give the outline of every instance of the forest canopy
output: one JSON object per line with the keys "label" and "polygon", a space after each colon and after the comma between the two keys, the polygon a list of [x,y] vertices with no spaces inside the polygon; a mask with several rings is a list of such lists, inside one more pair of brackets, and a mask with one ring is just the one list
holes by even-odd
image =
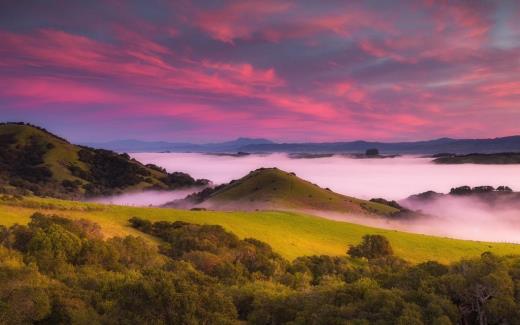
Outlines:
{"label": "forest canopy", "polygon": [[288,262],[267,244],[252,238],[241,239],[219,226],[164,221],[152,222],[136,217],[129,220],[130,225],[144,234],[155,237],[160,243],[158,248],[140,236],[104,238],[100,226],[87,220],[35,213],[28,224],[0,228],[0,323],[11,324],[29,323],[48,324],[112,324],[116,323],[163,324],[232,324],[244,321],[253,324],[474,324],[514,324],[520,322],[520,302],[518,296],[520,280],[520,257],[499,257],[487,252],[477,259],[463,260],[450,265],[429,262],[413,265],[393,255],[390,243],[381,235],[366,235],[359,244],[348,249],[349,256],[304,256]]}

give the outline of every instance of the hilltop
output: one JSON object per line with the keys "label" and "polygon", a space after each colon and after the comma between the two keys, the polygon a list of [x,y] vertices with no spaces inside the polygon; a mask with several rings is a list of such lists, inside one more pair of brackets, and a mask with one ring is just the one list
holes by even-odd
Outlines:
{"label": "hilltop", "polygon": [[175,202],[172,206],[181,206],[186,202],[194,204],[199,207],[207,207],[222,210],[252,210],[256,209],[311,210],[332,211],[362,215],[371,214],[388,216],[401,212],[397,208],[378,202],[371,202],[339,194],[327,188],[322,188],[317,185],[302,179],[292,173],[275,168],[260,168],[239,179],[212,189],[209,188],[190,196],[182,202]]}
{"label": "hilltop", "polygon": [[119,154],[111,151],[75,145],[60,137],[42,128],[33,125],[22,123],[2,123],[0,127],[0,190],[5,193],[22,194],[30,194],[66,198],[81,198],[87,196],[105,195],[134,190],[153,189],[172,189],[185,186],[204,185],[208,183],[204,180],[195,180],[185,173],[167,173],[164,169],[154,165],[144,165],[124,154]]}

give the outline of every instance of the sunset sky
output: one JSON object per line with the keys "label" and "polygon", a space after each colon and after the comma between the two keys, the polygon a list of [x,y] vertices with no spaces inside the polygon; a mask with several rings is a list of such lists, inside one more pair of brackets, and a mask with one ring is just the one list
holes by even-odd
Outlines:
{"label": "sunset sky", "polygon": [[520,134],[520,1],[269,1],[121,1],[40,1],[2,0],[0,4],[0,121],[24,121],[36,123],[75,141],[96,141],[128,139],[206,142],[232,139],[240,136],[263,137],[278,141],[411,140],[445,137],[480,138]]}

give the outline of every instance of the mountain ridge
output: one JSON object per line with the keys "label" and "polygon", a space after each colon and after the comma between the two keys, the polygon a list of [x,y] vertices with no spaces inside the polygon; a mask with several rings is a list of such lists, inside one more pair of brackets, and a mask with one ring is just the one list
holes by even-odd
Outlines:
{"label": "mountain ridge", "polygon": [[520,135],[480,139],[458,139],[445,137],[429,140],[401,142],[388,142],[359,140],[353,141],[313,142],[303,142],[299,143],[289,142],[278,143],[264,138],[240,138],[230,141],[216,143],[196,144],[185,142],[127,140],[118,140],[102,143],[84,143],[88,146],[122,152],[193,152],[207,153],[230,152],[271,153],[275,152],[290,153],[354,153],[363,152],[369,149],[376,148],[382,153],[389,154],[427,154],[448,153],[459,154],[511,152],[520,151]]}
{"label": "mountain ridge", "polygon": [[240,148],[248,145],[265,144],[275,144],[272,141],[261,138],[254,138],[240,137],[234,140],[222,142],[198,144],[186,142],[151,141],[146,141],[130,139],[118,140],[100,143],[82,143],[86,146],[122,152],[141,152],[145,151],[164,152],[200,152],[207,153],[230,152],[235,152],[240,150]]}

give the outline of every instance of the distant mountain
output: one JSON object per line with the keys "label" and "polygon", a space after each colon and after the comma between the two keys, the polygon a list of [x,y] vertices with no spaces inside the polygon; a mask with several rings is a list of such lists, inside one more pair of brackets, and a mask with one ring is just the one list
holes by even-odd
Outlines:
{"label": "distant mountain", "polygon": [[119,140],[101,143],[85,143],[83,144],[91,147],[105,149],[120,152],[197,152],[210,153],[235,152],[240,151],[240,148],[252,145],[273,144],[275,143],[267,139],[247,138],[239,138],[232,141],[217,143],[198,144],[157,141],[123,140]]}
{"label": "distant mountain", "polygon": [[241,138],[228,142],[201,144],[166,142],[162,141],[152,142],[133,140],[124,140],[101,143],[84,143],[88,146],[122,152],[190,152],[213,153],[234,153],[238,152],[261,153],[283,152],[288,153],[325,153],[329,154],[338,153],[363,153],[369,149],[378,149],[381,154],[430,154],[445,153],[458,154],[481,153],[520,152],[520,135],[507,137],[488,139],[461,139],[443,138],[425,141],[407,142],[378,142],[362,141],[315,143],[276,143],[267,139]]}
{"label": "distant mountain", "polygon": [[387,154],[425,154],[448,153],[458,154],[512,152],[520,151],[520,136],[512,136],[508,137],[489,139],[460,139],[442,138],[428,141],[406,142],[397,142],[393,143],[360,141],[346,142],[318,143],[307,143],[255,144],[247,145],[240,148],[240,151],[249,152],[266,152],[333,153],[365,152],[366,150],[376,148],[382,153]]}
{"label": "distant mountain", "polygon": [[208,180],[195,180],[190,175],[178,172],[174,173],[167,173],[163,168],[153,165],[144,165],[125,154],[119,154],[112,151],[75,145],[39,127],[22,123],[0,123],[0,194],[19,194],[23,195],[32,194],[43,196],[78,199],[89,196],[108,195],[129,191],[133,191],[149,189],[175,189],[188,186],[207,186]]}
{"label": "distant mountain", "polygon": [[198,193],[190,195],[186,199],[173,202],[166,206],[181,207],[193,207],[208,208],[220,210],[252,210],[257,209],[268,210],[272,209],[281,210],[313,210],[332,211],[362,215],[397,216],[400,210],[394,206],[388,205],[386,201],[367,201],[339,194],[302,179],[291,173],[275,168],[260,168],[237,180],[212,188],[208,188]]}

